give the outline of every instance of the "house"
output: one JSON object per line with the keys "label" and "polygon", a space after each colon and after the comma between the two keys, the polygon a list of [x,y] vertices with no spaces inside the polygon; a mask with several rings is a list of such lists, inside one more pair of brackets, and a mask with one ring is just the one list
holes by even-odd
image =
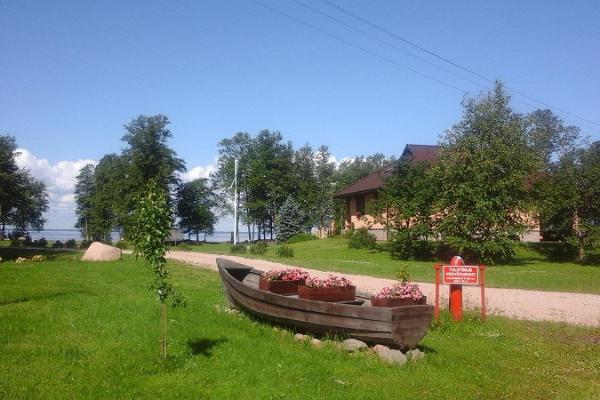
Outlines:
{"label": "house", "polygon": [[[334,198],[345,200],[346,217],[342,231],[349,229],[367,228],[379,240],[387,240],[389,231],[384,224],[375,220],[373,216],[367,213],[369,203],[376,199],[387,178],[392,175],[399,161],[395,161],[353,183],[334,195]],[[403,150],[400,160],[407,160],[412,163],[423,163],[431,165],[437,162],[441,147],[434,145],[425,145],[407,144]],[[520,240],[530,242],[539,242],[541,238],[539,224],[534,218],[529,218],[529,229],[522,236]],[[381,215],[379,221],[385,221],[386,215]]]}

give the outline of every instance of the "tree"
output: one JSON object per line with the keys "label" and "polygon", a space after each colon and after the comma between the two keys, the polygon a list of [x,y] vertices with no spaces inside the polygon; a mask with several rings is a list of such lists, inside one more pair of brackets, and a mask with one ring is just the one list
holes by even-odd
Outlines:
{"label": "tree", "polygon": [[278,242],[284,242],[288,240],[293,236],[304,231],[305,227],[304,223],[305,219],[305,216],[291,195],[286,200],[279,211],[275,225],[277,238]]}
{"label": "tree", "polygon": [[217,204],[215,197],[208,185],[208,179],[197,179],[193,181],[181,184],[178,189],[176,207],[179,220],[179,225],[183,232],[188,234],[192,233],[196,235],[196,241],[199,241],[199,233],[204,232],[206,241],[206,233],[211,234],[214,230],[214,225],[217,221],[217,218],[213,211]]}
{"label": "tree", "polygon": [[30,229],[41,230],[45,222],[43,214],[48,208],[48,197],[45,184],[33,178],[27,170],[19,168],[16,162],[17,150],[16,139],[8,135],[0,135],[0,238],[6,236],[6,225],[12,225],[18,232],[26,232]]}
{"label": "tree", "polygon": [[109,154],[104,156],[94,170],[94,189],[89,191],[90,170],[80,176],[77,182],[81,189],[87,191],[79,196],[82,208],[77,210],[78,222],[76,226],[80,228],[83,221],[88,221],[88,231],[94,239],[110,240],[110,234],[113,229],[119,229],[127,234],[134,206],[133,199],[145,190],[146,183],[153,180],[169,194],[173,193],[179,182],[179,173],[185,171],[185,164],[168,145],[168,140],[173,136],[167,128],[169,121],[167,117],[162,115],[150,116],[141,115],[124,126],[126,132],[122,139],[128,146],[119,154]]}
{"label": "tree", "polygon": [[572,242],[577,246],[577,261],[582,262],[586,261],[587,251],[597,246],[600,240],[600,177],[600,142],[596,141],[586,148],[580,148],[565,154],[557,162],[553,163],[549,171],[536,185],[541,214],[541,221],[546,236],[558,240]]}
{"label": "tree", "polygon": [[75,190],[76,212],[77,219],[75,227],[80,229],[83,236],[89,241],[89,237],[88,225],[92,218],[93,206],[93,202],[95,191],[94,164],[86,164],[80,171],[76,178]]}
{"label": "tree", "polygon": [[373,215],[378,215],[379,221],[391,231],[390,246],[392,256],[403,259],[418,258],[428,258],[431,254],[431,244],[428,240],[435,236],[433,228],[433,204],[435,199],[437,186],[434,182],[430,168],[424,163],[413,164],[408,160],[401,160],[394,170],[394,174],[389,178],[374,205],[374,211],[369,212]]}
{"label": "tree", "polygon": [[185,300],[168,280],[169,273],[166,263],[166,240],[169,236],[172,223],[172,219],[167,192],[162,185],[151,179],[144,191],[133,200],[135,205],[130,232],[132,241],[134,245],[134,255],[145,259],[147,265],[151,267],[154,273],[154,282],[152,286],[161,305],[161,355],[165,360],[167,356],[167,303],[170,302],[172,306],[185,305]]}
{"label": "tree", "polygon": [[535,158],[527,142],[522,118],[513,112],[509,105],[510,98],[505,92],[501,84],[497,83],[493,91],[477,99],[467,99],[463,102],[464,110],[462,120],[448,131],[444,139],[439,161],[434,168],[437,175],[440,188],[436,206],[441,218],[436,227],[446,244],[461,254],[475,257],[484,262],[493,262],[500,259],[514,258],[514,242],[526,228],[526,221],[528,193],[526,182],[533,172]]}
{"label": "tree", "polygon": [[327,146],[322,145],[318,150],[315,156],[316,180],[315,218],[320,230],[322,230],[330,223],[334,216],[334,205],[333,196],[335,193],[335,164],[330,161],[331,155]]}

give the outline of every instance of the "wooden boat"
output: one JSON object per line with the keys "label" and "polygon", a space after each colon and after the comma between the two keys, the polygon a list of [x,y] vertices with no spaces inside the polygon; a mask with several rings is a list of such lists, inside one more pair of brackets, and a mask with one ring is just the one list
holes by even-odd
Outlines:
{"label": "wooden boat", "polygon": [[299,299],[297,295],[281,295],[258,289],[258,283],[261,272],[248,266],[223,258],[216,258],[218,268],[226,295],[231,305],[262,319],[293,327],[301,331],[319,334],[333,333],[355,338],[370,344],[381,344],[402,349],[414,348],[425,335],[433,317],[433,305],[413,305],[397,307],[371,307],[369,297],[357,296],[356,300],[348,302],[327,302]]}

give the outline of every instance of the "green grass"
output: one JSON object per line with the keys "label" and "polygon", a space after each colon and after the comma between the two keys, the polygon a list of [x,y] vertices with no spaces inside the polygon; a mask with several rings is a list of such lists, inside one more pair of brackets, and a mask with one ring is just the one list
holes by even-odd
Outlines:
{"label": "green grass", "polygon": [[[600,266],[586,266],[568,262],[553,262],[531,249],[524,246],[518,246],[518,261],[513,265],[496,265],[488,267],[486,274],[486,285],[490,287],[534,289],[538,290],[575,292],[600,294]],[[245,254],[240,256],[255,258],[259,258],[316,269],[389,278],[395,278],[395,272],[403,262],[391,258],[389,252],[348,248],[346,239],[338,238],[308,241],[289,245],[294,249],[295,257],[291,259],[280,258],[275,255],[276,245],[271,245],[266,255],[256,256]],[[405,261],[408,265],[412,279],[422,282],[434,282],[434,262]],[[209,253],[229,254],[229,244],[214,244],[188,245],[185,249]]]}
{"label": "green grass", "polygon": [[389,366],[366,354],[348,355],[329,345],[319,349],[294,341],[291,332],[274,331],[271,326],[246,317],[223,312],[225,304],[218,275],[213,272],[172,264],[172,278],[189,300],[188,308],[169,310],[170,357],[166,363],[159,359],[159,306],[147,288],[152,278],[149,268],[129,258],[121,262],[91,263],[64,261],[18,264],[11,262],[0,263],[0,398],[13,399],[29,398],[44,399],[70,398],[289,399],[325,398],[330,399],[479,399],[483,398],[538,399],[587,399],[600,397],[599,329],[583,329],[551,323],[536,323],[494,318],[482,323],[470,317],[461,325],[445,321],[427,335],[421,344],[427,359],[401,367]]}

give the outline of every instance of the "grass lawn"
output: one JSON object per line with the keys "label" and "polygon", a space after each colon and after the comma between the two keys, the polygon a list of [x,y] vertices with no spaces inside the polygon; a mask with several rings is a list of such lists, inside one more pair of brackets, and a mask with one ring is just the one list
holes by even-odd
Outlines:
{"label": "grass lawn", "polygon": [[[519,245],[518,250],[518,262],[514,265],[497,265],[489,267],[486,273],[486,285],[490,287],[515,288],[600,294],[600,266],[585,266],[568,262],[553,262],[531,249]],[[292,244],[295,254],[295,258],[281,258],[276,256],[275,251],[276,246],[272,245],[266,255],[256,256],[248,254],[240,254],[245,257],[261,258],[310,268],[389,278],[395,278],[395,272],[403,262],[391,258],[389,252],[347,248],[347,239],[337,238],[321,239]],[[413,280],[434,283],[434,262],[406,261]],[[230,245],[225,243],[213,244],[209,243],[197,245],[184,245],[183,249],[210,253],[229,254]]]}
{"label": "grass lawn", "polygon": [[400,367],[389,366],[366,354],[351,355],[340,352],[330,345],[320,348],[296,342],[289,331],[276,331],[268,324],[255,321],[248,317],[224,312],[225,303],[218,274],[172,263],[172,278],[188,298],[188,307],[169,311],[170,356],[167,362],[159,360],[159,306],[148,289],[152,271],[128,257],[123,262],[85,263],[66,259],[22,264],[0,262],[0,399],[119,398],[306,399],[310,398],[343,399],[441,399],[446,398],[489,399],[591,399],[600,397],[600,329],[577,328],[553,323],[534,323],[492,317],[485,324],[469,318],[459,325],[445,321],[431,331],[422,342],[426,360]]}

